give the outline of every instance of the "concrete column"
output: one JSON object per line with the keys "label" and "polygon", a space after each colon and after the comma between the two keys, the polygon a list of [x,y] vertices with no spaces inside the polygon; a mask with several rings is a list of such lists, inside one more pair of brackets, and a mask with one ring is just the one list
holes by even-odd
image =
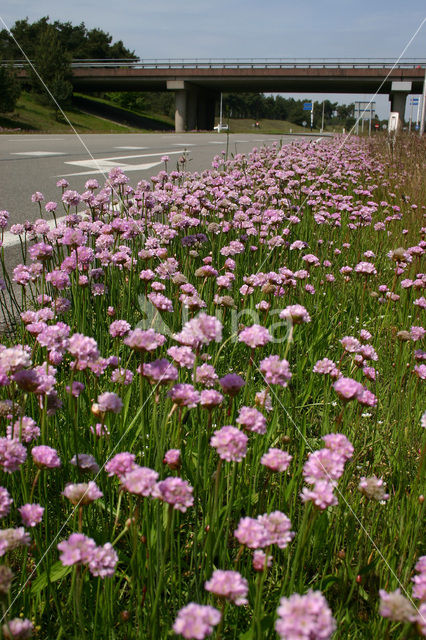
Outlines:
{"label": "concrete column", "polygon": [[199,129],[197,120],[198,94],[197,90],[194,88],[185,90],[187,91],[187,113],[186,130],[191,131]]}
{"label": "concrete column", "polygon": [[391,99],[391,112],[398,112],[399,116],[399,121],[401,127],[404,122],[406,103],[406,99],[408,94],[405,92],[393,92],[390,97]]}
{"label": "concrete column", "polygon": [[187,104],[187,90],[183,89],[175,90],[175,132],[182,132],[186,131]]}
{"label": "concrete column", "polygon": [[397,112],[399,115],[399,127],[403,126],[405,115],[406,100],[407,96],[412,90],[412,82],[402,81],[393,81],[391,84],[391,91],[390,95],[391,105],[391,112]]}

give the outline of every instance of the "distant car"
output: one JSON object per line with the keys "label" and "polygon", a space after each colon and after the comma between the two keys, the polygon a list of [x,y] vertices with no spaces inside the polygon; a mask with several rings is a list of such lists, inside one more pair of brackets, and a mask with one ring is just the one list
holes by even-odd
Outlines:
{"label": "distant car", "polygon": [[227,124],[220,124],[220,123],[214,127],[214,130],[217,130],[217,132],[225,131],[229,129],[229,125]]}

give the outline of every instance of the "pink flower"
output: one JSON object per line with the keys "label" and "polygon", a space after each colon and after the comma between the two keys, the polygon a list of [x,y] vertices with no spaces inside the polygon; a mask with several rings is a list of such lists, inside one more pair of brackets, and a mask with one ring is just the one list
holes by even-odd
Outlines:
{"label": "pink flower", "polygon": [[326,640],[331,637],[336,628],[336,624],[326,600],[322,594],[318,591],[309,590],[306,595],[293,594],[288,598],[284,597],[280,599],[280,605],[277,610],[278,618],[275,624],[275,629],[282,640]]}
{"label": "pink flower", "polygon": [[210,580],[205,583],[205,589],[217,596],[228,600],[238,606],[247,604],[248,584],[247,580],[241,576],[239,572],[235,571],[215,570]]}
{"label": "pink flower", "polygon": [[248,440],[247,436],[238,429],[232,426],[223,426],[220,430],[216,430],[210,441],[210,445],[216,448],[220,458],[227,461],[233,461],[240,462],[245,457],[246,453]]}
{"label": "pink flower", "polygon": [[251,326],[244,329],[239,335],[238,340],[241,342],[243,342],[252,349],[263,346],[272,340],[272,337],[267,328],[257,324]]}
{"label": "pink flower", "polygon": [[79,483],[75,484],[71,483],[67,484],[62,494],[74,505],[86,505],[103,496],[103,493],[100,491],[95,482],[91,481],[87,483]]}
{"label": "pink flower", "polygon": [[297,325],[310,322],[311,320],[310,316],[305,307],[301,305],[297,304],[295,305],[290,305],[280,312],[279,317],[282,319],[286,319],[292,322],[292,324]]}
{"label": "pink flower", "polygon": [[380,588],[379,592],[380,598],[380,603],[379,614],[382,616],[398,622],[414,622],[416,618],[416,612],[409,600],[400,593],[400,589],[395,590],[394,592],[388,593],[384,590]]}
{"label": "pink flower", "polygon": [[61,563],[65,566],[70,566],[79,563],[86,564],[91,560],[96,547],[94,540],[80,533],[72,533],[68,539],[63,541],[57,545],[57,547],[61,553],[60,558]]}
{"label": "pink flower", "polygon": [[219,623],[221,618],[221,613],[214,607],[207,605],[201,605],[194,603],[190,603],[179,611],[176,619],[173,625],[173,630],[176,634],[180,634],[187,640],[204,640],[204,638],[212,633],[213,627]]}
{"label": "pink flower", "polygon": [[266,420],[262,413],[256,409],[252,407],[243,406],[240,410],[239,415],[235,421],[248,431],[255,432],[261,434],[266,434]]}
{"label": "pink flower", "polygon": [[261,550],[255,550],[253,554],[253,567],[255,571],[259,572],[263,572],[266,568],[270,568],[272,565],[272,557],[267,555]]}
{"label": "pink flower", "polygon": [[335,506],[339,503],[333,492],[333,486],[328,480],[318,480],[314,485],[313,490],[306,487],[302,488],[301,498],[303,502],[312,501],[317,508],[323,510],[331,506]]}
{"label": "pink flower", "polygon": [[333,385],[333,387],[337,394],[346,402],[356,398],[363,393],[364,389],[362,384],[350,378],[342,377],[337,380]]}
{"label": "pink flower", "polygon": [[337,451],[324,448],[309,454],[308,458],[303,468],[303,475],[307,483],[313,484],[320,480],[325,480],[331,483],[333,483],[339,479],[343,473],[345,458]]}
{"label": "pink flower", "polygon": [[240,544],[252,549],[257,549],[262,548],[268,545],[268,538],[266,530],[262,523],[255,519],[248,517],[240,519],[237,529],[234,531],[234,535]]}
{"label": "pink flower", "polygon": [[123,487],[132,494],[139,495],[146,497],[153,495],[153,491],[159,474],[151,468],[135,466],[123,476],[120,478]]}
{"label": "pink flower", "polygon": [[110,543],[107,543],[102,546],[97,546],[91,554],[88,564],[90,572],[93,576],[102,578],[114,576],[115,568],[118,562],[118,556]]}
{"label": "pink flower", "polygon": [[0,465],[4,472],[11,473],[19,469],[20,465],[25,462],[27,455],[27,450],[18,440],[2,437],[0,440]]}
{"label": "pink flower", "polygon": [[10,495],[7,489],[3,487],[0,487],[0,519],[8,515],[10,511],[10,508],[13,502],[13,500]]}
{"label": "pink flower", "polygon": [[7,640],[25,640],[32,637],[34,629],[34,625],[30,620],[23,618],[15,618],[10,620],[2,626],[3,637]]}
{"label": "pink flower", "polygon": [[361,477],[360,482],[358,488],[363,495],[372,500],[380,501],[384,501],[388,499],[390,495],[385,492],[385,485],[383,479],[379,479],[374,475],[368,478],[364,477]]}
{"label": "pink flower", "polygon": [[276,384],[285,387],[291,378],[290,366],[287,360],[280,360],[279,355],[271,355],[260,362],[260,370],[264,376],[265,380],[267,384]]}
{"label": "pink flower", "polygon": [[38,467],[45,468],[55,468],[61,466],[61,462],[58,455],[56,450],[48,446],[44,445],[40,445],[33,448],[31,452],[34,462]]}
{"label": "pink flower", "polygon": [[266,546],[276,544],[281,549],[286,548],[296,534],[290,530],[291,526],[291,521],[285,514],[279,511],[274,511],[274,512],[260,516],[258,516],[258,522],[264,527],[266,535]]}
{"label": "pink flower", "polygon": [[190,486],[188,482],[177,477],[169,477],[164,480],[157,483],[152,493],[153,497],[158,498],[175,507],[173,508],[182,512],[186,512],[187,508],[192,506],[194,501],[192,494],[194,488]]}
{"label": "pink flower", "polygon": [[23,524],[27,527],[33,527],[40,523],[43,517],[44,507],[42,507],[38,504],[26,504],[22,506],[17,510],[20,512]]}
{"label": "pink flower", "polygon": [[265,466],[271,470],[277,472],[282,472],[286,471],[292,459],[291,455],[285,451],[280,450],[276,448],[270,448],[267,453],[264,454],[260,460],[261,464]]}
{"label": "pink flower", "polygon": [[127,452],[120,452],[111,458],[105,465],[105,469],[110,477],[114,475],[118,476],[120,479],[128,473],[135,468],[135,455],[131,453]]}
{"label": "pink flower", "polygon": [[231,396],[232,397],[238,394],[239,390],[246,384],[243,378],[237,374],[233,373],[230,373],[221,378],[219,382],[222,388],[223,392]]}
{"label": "pink flower", "polygon": [[139,352],[152,351],[163,345],[166,339],[162,334],[156,333],[152,328],[145,331],[141,329],[135,329],[128,334],[124,339],[124,344]]}
{"label": "pink flower", "polygon": [[200,395],[194,388],[191,384],[178,383],[168,392],[168,395],[172,400],[174,404],[181,407],[185,406],[189,408],[193,408],[199,403],[200,399]]}

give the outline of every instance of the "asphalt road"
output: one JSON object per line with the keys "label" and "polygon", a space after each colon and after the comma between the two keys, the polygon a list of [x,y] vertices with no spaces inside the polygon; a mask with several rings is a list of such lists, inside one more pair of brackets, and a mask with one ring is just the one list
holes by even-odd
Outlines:
{"label": "asphalt road", "polygon": [[[87,178],[96,177],[101,186],[113,166],[120,166],[130,179],[130,184],[134,185],[141,179],[148,180],[165,167],[161,156],[169,155],[168,171],[175,169],[177,161],[185,151],[187,155],[187,169],[192,172],[210,169],[213,157],[227,150],[229,155],[239,153],[249,153],[253,148],[270,144],[276,140],[282,140],[283,145],[301,137],[292,135],[272,136],[258,131],[252,134],[229,134],[224,133],[192,134],[188,133],[146,134],[95,134],[79,136],[72,134],[46,135],[4,134],[0,136],[0,208],[10,212],[10,225],[34,220],[40,216],[38,205],[31,202],[31,195],[38,190],[44,194],[44,202],[53,200],[59,203],[57,215],[61,216],[61,190],[55,186],[58,179],[65,176],[69,183],[69,188],[82,192]],[[4,239],[7,268],[9,272],[21,261],[18,238],[6,231]],[[52,219],[51,214],[44,214],[46,220]],[[317,134],[312,139],[319,139]]]}

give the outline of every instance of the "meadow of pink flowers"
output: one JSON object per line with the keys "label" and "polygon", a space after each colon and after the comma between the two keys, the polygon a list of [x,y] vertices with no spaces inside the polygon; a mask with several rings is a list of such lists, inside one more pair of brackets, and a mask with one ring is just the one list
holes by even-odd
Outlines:
{"label": "meadow of pink flowers", "polygon": [[[424,547],[425,427],[424,287],[425,203],[412,201],[405,188],[410,175],[395,172],[395,164],[362,139],[274,144],[231,158],[216,156],[211,169],[195,175],[181,167],[133,185],[120,169],[112,169],[104,185],[91,178],[80,195],[63,179],[58,182],[58,202],[46,202],[39,191],[31,196],[41,215],[35,222],[17,226],[6,211],[0,211],[0,227],[21,237],[22,263],[8,274],[2,246],[3,278],[0,282],[5,330],[0,343],[0,567],[1,637],[155,639],[175,637],[304,640],[335,638],[407,638],[426,634],[426,554]],[[63,207],[66,215],[52,229],[47,223]]]}

